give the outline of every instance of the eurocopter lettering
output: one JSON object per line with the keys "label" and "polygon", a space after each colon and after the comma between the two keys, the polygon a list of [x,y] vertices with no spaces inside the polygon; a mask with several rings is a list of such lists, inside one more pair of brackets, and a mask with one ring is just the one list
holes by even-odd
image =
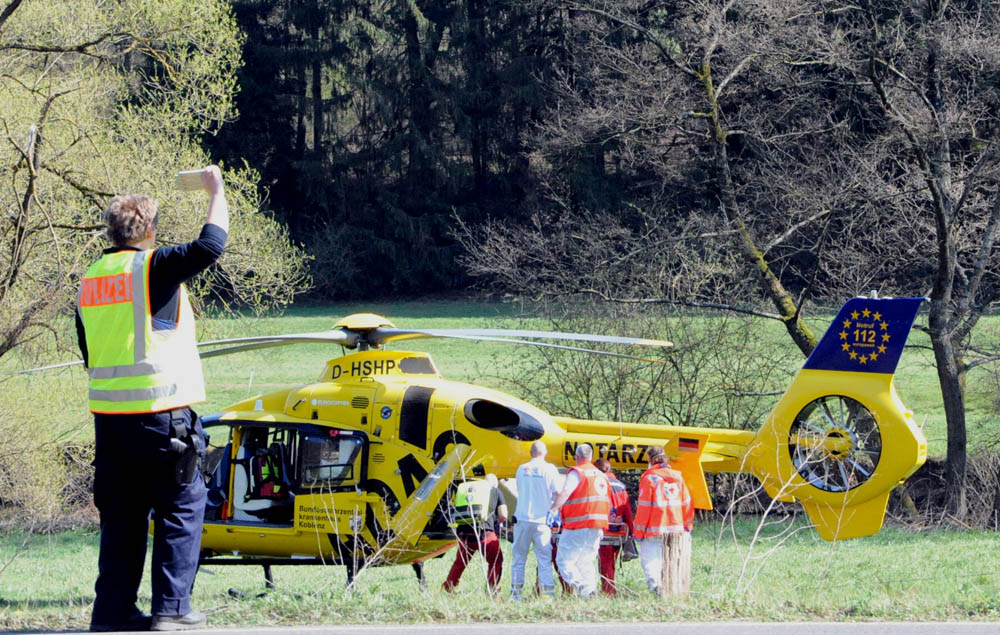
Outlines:
{"label": "eurocopter lettering", "polygon": [[402,330],[375,314],[350,315],[325,332],[204,342],[203,346],[227,346],[202,353],[204,357],[301,342],[332,342],[357,351],[328,361],[316,382],[246,399],[204,419],[217,463],[210,481],[210,500],[203,533],[202,562],[266,565],[318,563],[345,564],[352,576],[360,565],[421,563],[455,544],[440,502],[452,482],[491,471],[501,478],[514,476],[517,466],[528,459],[530,442],[541,439],[549,446],[549,459],[570,467],[577,443],[590,443],[618,469],[645,468],[647,448],[661,444],[684,474],[697,508],[712,509],[704,473],[738,472],[756,475],[769,495],[781,501],[799,501],[823,539],[836,540],[871,535],[881,529],[890,490],[914,472],[926,459],[926,441],[894,389],[893,374],[922,298],[890,299],[849,299],[758,432],[557,418],[519,399],[494,390],[442,378],[427,353],[384,350],[384,344],[403,339],[437,337],[544,344],[533,340],[554,339],[665,347],[670,342],[550,332],[482,330]]}

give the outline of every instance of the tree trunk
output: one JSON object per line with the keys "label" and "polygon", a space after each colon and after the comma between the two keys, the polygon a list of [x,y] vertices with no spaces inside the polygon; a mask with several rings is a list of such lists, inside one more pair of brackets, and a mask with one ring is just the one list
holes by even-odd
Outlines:
{"label": "tree trunk", "polygon": [[318,157],[322,157],[324,126],[324,104],[322,92],[322,61],[318,52],[321,47],[319,26],[315,21],[311,28],[311,34],[313,53],[313,58],[311,64],[311,90],[313,117],[313,151]]}
{"label": "tree trunk", "polygon": [[408,155],[407,178],[411,192],[434,186],[428,180],[431,172],[429,168],[427,148],[429,141],[431,111],[427,83],[427,70],[424,60],[419,35],[419,27],[416,18],[408,8],[403,23],[405,34],[405,46],[409,76],[409,85],[408,96],[409,108]]}
{"label": "tree trunk", "polygon": [[306,79],[306,70],[305,65],[302,61],[298,61],[295,66],[295,75],[296,93],[298,97],[298,107],[296,113],[295,132],[296,130],[294,150],[295,158],[301,160],[305,154],[306,136],[305,113],[307,109],[308,101],[308,91]]}
{"label": "tree trunk", "polygon": [[663,542],[662,558],[663,556],[661,583],[660,587],[662,597],[685,595],[690,591],[691,571],[691,533],[686,531],[665,533],[661,538]]}
{"label": "tree trunk", "polygon": [[763,253],[759,248],[739,212],[728,158],[727,141],[727,131],[723,128],[720,117],[720,109],[715,93],[710,63],[706,59],[701,70],[705,93],[710,107],[709,134],[712,139],[716,180],[723,212],[728,222],[734,225],[737,231],[740,251],[749,264],[757,271],[762,289],[779,312],[788,333],[802,352],[808,356],[817,344],[817,338],[801,318],[794,299],[771,269]]}
{"label": "tree trunk", "polygon": [[945,411],[947,426],[946,488],[948,496],[948,512],[958,518],[963,518],[966,509],[965,487],[966,483],[967,447],[964,399],[953,342],[946,328],[947,306],[943,303],[932,300],[929,322],[929,329]]}

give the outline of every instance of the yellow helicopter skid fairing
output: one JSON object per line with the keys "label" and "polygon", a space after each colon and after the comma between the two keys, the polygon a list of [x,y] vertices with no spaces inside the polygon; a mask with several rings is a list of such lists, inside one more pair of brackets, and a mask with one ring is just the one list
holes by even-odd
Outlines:
{"label": "yellow helicopter skid fairing", "polygon": [[[502,392],[442,378],[427,354],[369,348],[328,361],[315,383],[249,398],[203,420],[223,458],[213,477],[203,539],[204,555],[237,554],[242,556],[392,564],[418,562],[441,553],[455,544],[442,503],[451,482],[491,472],[500,478],[513,477],[536,439],[547,444],[549,461],[571,467],[578,443],[590,443],[619,470],[645,469],[649,447],[664,445],[674,465],[683,472],[697,508],[712,508],[704,473],[731,472],[753,474],[774,499],[800,502],[823,538],[834,540],[874,534],[881,527],[890,490],[924,463],[927,443],[893,388],[892,376],[921,299],[854,299],[847,303],[758,432],[556,418],[538,408]],[[340,323],[355,329],[339,339],[354,341],[391,324],[378,316],[366,315]]]}

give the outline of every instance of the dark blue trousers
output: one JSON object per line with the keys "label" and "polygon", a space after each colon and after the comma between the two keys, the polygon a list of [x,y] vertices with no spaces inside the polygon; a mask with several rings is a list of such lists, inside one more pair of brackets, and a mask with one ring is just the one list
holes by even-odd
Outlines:
{"label": "dark blue trousers", "polygon": [[94,499],[100,513],[101,539],[92,623],[118,624],[138,612],[136,601],[145,561],[150,518],[154,526],[151,572],[153,615],[184,615],[191,611],[190,598],[197,568],[206,495],[203,478],[198,473],[188,484],[177,484],[175,469],[179,455],[170,450],[171,427],[181,421],[192,434],[201,434],[200,421],[190,408],[172,412],[134,415],[95,414],[95,468]]}

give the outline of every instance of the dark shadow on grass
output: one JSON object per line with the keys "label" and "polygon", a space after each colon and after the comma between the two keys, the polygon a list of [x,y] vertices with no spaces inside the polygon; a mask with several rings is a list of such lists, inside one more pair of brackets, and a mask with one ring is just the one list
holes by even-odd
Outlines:
{"label": "dark shadow on grass", "polygon": [[32,634],[53,633],[76,633],[87,632],[88,628],[81,628],[77,629],[69,628],[61,629],[55,630],[51,629],[37,630],[33,629],[19,630],[6,630],[2,632],[6,633]]}
{"label": "dark shadow on grass", "polygon": [[43,608],[55,608],[77,607],[86,606],[92,604],[94,600],[93,596],[79,596],[73,598],[49,599],[12,600],[0,598],[0,609],[15,608],[26,608],[30,609]]}

